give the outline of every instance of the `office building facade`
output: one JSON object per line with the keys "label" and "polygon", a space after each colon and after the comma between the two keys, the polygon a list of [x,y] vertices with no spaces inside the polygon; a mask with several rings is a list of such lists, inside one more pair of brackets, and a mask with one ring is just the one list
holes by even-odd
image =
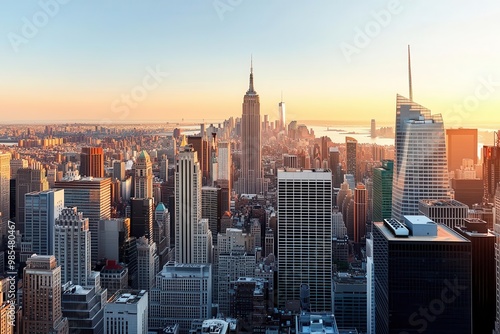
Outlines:
{"label": "office building facade", "polygon": [[471,315],[472,303],[471,242],[446,226],[433,222],[425,216],[404,216],[404,224],[395,219],[387,219],[382,222],[375,222],[373,230],[373,252],[375,299],[375,325],[377,333],[397,334],[406,332],[461,333],[472,333],[472,319]]}
{"label": "office building facade", "polygon": [[397,96],[395,155],[393,182],[392,217],[402,220],[404,215],[418,215],[418,201],[422,199],[449,199],[448,173],[444,127],[443,121],[440,114],[432,115],[430,110],[402,96]]}
{"label": "office building facade", "polygon": [[284,306],[288,301],[299,300],[299,288],[302,283],[309,284],[311,293],[311,309],[319,311],[331,311],[332,307],[331,290],[332,268],[332,223],[331,219],[332,207],[332,179],[330,170],[283,170],[279,169],[277,174],[278,180],[277,201],[278,249],[278,306]]}

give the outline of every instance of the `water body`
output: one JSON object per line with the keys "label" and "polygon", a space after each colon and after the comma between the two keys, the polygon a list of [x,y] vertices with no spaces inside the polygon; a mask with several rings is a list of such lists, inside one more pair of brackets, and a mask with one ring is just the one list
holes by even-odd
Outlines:
{"label": "water body", "polygon": [[324,126],[310,125],[306,124],[309,130],[313,128],[316,138],[321,138],[319,137],[325,136],[329,137],[334,143],[345,143],[345,138],[350,137],[354,138],[361,144],[394,145],[394,138],[389,138],[381,137],[371,138],[370,133],[370,127],[354,126],[341,126],[343,125],[326,127]]}

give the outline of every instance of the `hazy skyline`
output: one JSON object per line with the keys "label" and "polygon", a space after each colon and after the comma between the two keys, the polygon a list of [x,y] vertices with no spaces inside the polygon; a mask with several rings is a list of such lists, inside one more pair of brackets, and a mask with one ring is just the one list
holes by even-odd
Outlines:
{"label": "hazy skyline", "polygon": [[500,100],[500,72],[497,68],[500,47],[496,41],[500,26],[498,19],[500,4],[494,1],[471,2],[461,1],[373,1],[369,2],[333,1],[298,2],[253,0],[167,1],[144,3],[125,1],[113,5],[96,1],[64,0],[47,0],[24,2],[11,0],[4,3],[0,26],[0,60],[4,66],[0,89],[2,123],[18,121],[69,121],[122,122],[204,119],[208,121],[241,115],[241,104],[247,88],[251,53],[254,60],[255,88],[261,99],[261,114],[277,120],[281,91],[287,106],[287,121],[309,119],[367,122],[373,117],[380,123],[393,123],[395,115],[396,92],[408,97],[408,87],[406,50],[408,43],[412,46],[413,92],[415,101],[444,116],[445,127],[498,122],[496,106]]}

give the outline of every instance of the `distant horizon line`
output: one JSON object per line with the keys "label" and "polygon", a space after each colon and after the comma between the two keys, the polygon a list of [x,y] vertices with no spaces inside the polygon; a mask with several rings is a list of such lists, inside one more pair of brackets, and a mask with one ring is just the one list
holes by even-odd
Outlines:
{"label": "distant horizon line", "polygon": [[[166,124],[173,125],[173,124],[184,125],[215,124],[222,123],[229,118],[224,119],[195,119],[167,120],[161,121],[157,120],[129,121],[117,121],[112,123],[95,120],[77,120],[65,121],[43,120],[28,120],[6,121],[0,121],[0,126],[19,125],[34,125],[38,126],[45,125],[75,125],[104,126],[102,127],[121,125],[145,125]],[[304,119],[293,119],[288,122],[296,121],[306,125],[330,127],[341,125],[344,126],[348,125],[353,126],[365,126],[370,127],[371,119],[367,120],[354,120],[350,121],[344,120],[305,119]],[[479,123],[470,123],[466,126],[462,125],[458,126],[445,126],[445,128],[481,128],[495,130],[500,130],[500,127],[495,127],[494,124],[478,122]],[[384,126],[394,126],[394,121],[377,121],[375,118],[377,127]]]}

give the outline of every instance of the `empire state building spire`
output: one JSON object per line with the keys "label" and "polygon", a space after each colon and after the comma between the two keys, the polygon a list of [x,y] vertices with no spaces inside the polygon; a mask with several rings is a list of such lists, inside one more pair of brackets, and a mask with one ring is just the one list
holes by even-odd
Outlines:
{"label": "empire state building spire", "polygon": [[255,95],[257,94],[254,89],[253,76],[253,60],[251,57],[251,64],[250,75],[249,84],[249,88],[246,94],[249,95]]}

